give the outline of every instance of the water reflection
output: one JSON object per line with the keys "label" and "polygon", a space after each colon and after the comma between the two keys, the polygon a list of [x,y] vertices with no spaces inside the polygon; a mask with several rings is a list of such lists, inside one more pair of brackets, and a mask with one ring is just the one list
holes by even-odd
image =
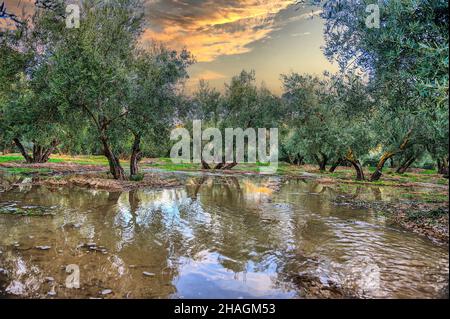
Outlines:
{"label": "water reflection", "polygon": [[[34,187],[16,188],[0,194],[0,210],[9,207],[9,211],[0,215],[0,292],[21,296],[42,297],[56,293],[57,297],[173,298],[260,298],[339,297],[348,295],[364,297],[436,297],[448,283],[448,252],[446,247],[439,247],[420,237],[385,225],[384,220],[372,212],[333,205],[335,197],[361,198],[373,196],[377,201],[396,196],[359,185],[345,190],[308,181],[288,181],[278,178],[263,178],[198,176],[185,179],[185,187],[160,190],[137,190],[121,193],[79,189]],[[65,267],[68,263],[80,265],[81,286],[79,290],[65,288]],[[32,216],[10,213],[16,211],[29,211],[36,208],[52,214]],[[109,295],[100,295],[105,288],[112,290]]]}

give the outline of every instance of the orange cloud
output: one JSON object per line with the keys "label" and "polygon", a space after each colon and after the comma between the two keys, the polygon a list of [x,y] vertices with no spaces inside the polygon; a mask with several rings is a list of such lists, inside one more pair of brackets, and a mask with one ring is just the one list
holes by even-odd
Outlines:
{"label": "orange cloud", "polygon": [[229,55],[245,53],[250,51],[249,44],[267,37],[277,27],[274,21],[275,15],[296,1],[290,0],[207,0],[203,1],[193,0],[177,0],[153,1],[148,4],[149,21],[150,27],[144,32],[143,41],[154,40],[167,43],[168,47],[179,48],[187,47],[196,57],[197,61],[202,62],[211,61],[222,55]]}

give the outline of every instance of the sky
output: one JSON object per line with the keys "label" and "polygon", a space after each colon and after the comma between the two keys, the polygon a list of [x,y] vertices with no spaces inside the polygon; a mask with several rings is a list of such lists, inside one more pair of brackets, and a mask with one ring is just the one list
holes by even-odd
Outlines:
{"label": "sky", "polygon": [[[187,91],[195,90],[199,80],[204,79],[217,89],[222,90],[225,83],[242,70],[255,70],[258,83],[264,85],[278,95],[281,91],[280,75],[291,72],[307,73],[320,75],[326,70],[333,71],[337,70],[337,66],[330,63],[324,56],[321,49],[324,43],[323,34],[323,22],[319,16],[320,10],[316,7],[297,5],[295,0],[146,0],[145,13],[147,23],[142,38],[143,42],[159,41],[165,43],[169,48],[180,49],[187,48],[195,57],[197,62],[189,70],[190,78],[186,84]],[[20,2],[22,6],[33,0],[0,0],[5,2],[6,6],[12,8],[17,7]]]}
{"label": "sky", "polygon": [[242,69],[255,70],[258,83],[262,83],[276,94],[281,93],[280,75],[288,72],[310,73],[320,75],[326,70],[333,71],[338,70],[324,56],[320,47],[324,45],[323,32],[323,22],[319,16],[320,12],[317,7],[295,5],[296,1],[288,0],[152,0],[147,3],[146,12],[149,19],[148,27],[143,36],[144,41],[151,39],[167,43],[169,47],[180,49],[185,47],[193,53],[198,63],[190,68],[190,79],[187,84],[188,91],[195,89],[200,79],[206,79],[212,86],[221,90],[233,75],[239,74]]}

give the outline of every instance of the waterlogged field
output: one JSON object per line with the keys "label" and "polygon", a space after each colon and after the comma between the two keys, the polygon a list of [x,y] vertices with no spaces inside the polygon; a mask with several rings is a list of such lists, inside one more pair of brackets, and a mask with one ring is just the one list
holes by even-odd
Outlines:
{"label": "waterlogged field", "polygon": [[[70,187],[53,187],[37,186],[24,179],[18,185],[0,194],[0,294],[7,297],[62,298],[329,298],[355,297],[368,298],[441,298],[448,289],[448,244],[435,243],[424,237],[390,224],[385,215],[376,209],[346,205],[351,201],[368,199],[386,203],[404,200],[402,190],[397,188],[361,185],[334,185],[311,180],[292,180],[280,177],[226,176],[196,173],[185,174],[161,173],[164,178],[178,178],[182,186],[114,192]],[[68,264],[79,269],[79,288],[68,288],[66,282],[73,275],[66,272]]]}

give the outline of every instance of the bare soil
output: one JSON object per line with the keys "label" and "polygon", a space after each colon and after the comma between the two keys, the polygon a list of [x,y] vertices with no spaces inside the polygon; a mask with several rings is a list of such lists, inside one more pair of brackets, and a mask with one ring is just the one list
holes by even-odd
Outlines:
{"label": "bare soil", "polygon": [[41,179],[33,183],[37,185],[54,186],[74,186],[111,191],[126,191],[134,189],[150,187],[148,188],[162,188],[179,186],[183,183],[175,179],[164,179],[155,174],[144,174],[142,181],[122,181],[116,180],[97,174],[84,174],[82,175],[75,175],[64,178],[53,178]]}
{"label": "bare soil", "polygon": [[8,163],[0,163],[0,167],[9,168],[18,168],[41,169],[47,169],[52,171],[56,173],[71,173],[92,172],[100,172],[107,171],[107,168],[105,166],[97,165],[85,165],[69,163],[47,163],[33,164],[29,164],[15,163],[12,162]]}

